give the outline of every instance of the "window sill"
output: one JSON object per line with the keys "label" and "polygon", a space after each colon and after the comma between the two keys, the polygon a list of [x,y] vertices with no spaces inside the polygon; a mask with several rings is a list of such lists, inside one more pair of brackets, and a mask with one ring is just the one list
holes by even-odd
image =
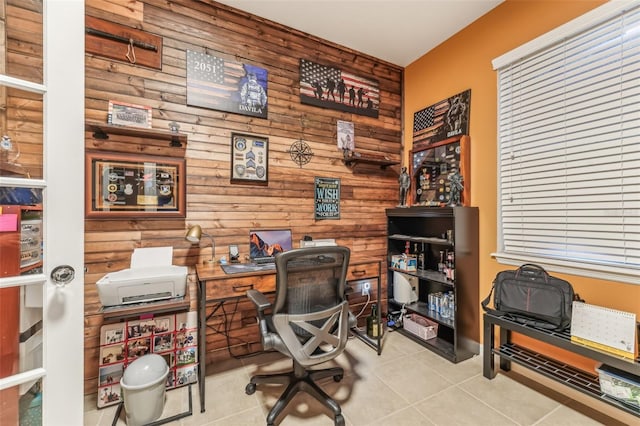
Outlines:
{"label": "window sill", "polygon": [[548,272],[564,273],[573,275],[632,284],[640,285],[640,272],[636,269],[594,264],[587,264],[557,259],[538,257],[531,255],[497,252],[490,255],[501,264],[519,266],[525,263],[533,263],[543,267]]}

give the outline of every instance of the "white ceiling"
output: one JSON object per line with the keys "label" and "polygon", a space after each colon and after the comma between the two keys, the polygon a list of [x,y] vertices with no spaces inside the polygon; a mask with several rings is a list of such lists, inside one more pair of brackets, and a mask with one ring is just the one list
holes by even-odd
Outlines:
{"label": "white ceiling", "polygon": [[216,0],[216,1],[355,50],[403,67],[408,65],[504,1],[505,0]]}

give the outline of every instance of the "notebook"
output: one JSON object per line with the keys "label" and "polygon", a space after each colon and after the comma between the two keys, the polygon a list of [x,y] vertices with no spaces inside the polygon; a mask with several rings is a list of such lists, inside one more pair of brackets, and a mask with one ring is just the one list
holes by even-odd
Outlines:
{"label": "notebook", "polygon": [[278,253],[290,250],[292,249],[292,235],[290,229],[261,229],[259,230],[250,230],[249,234],[250,244],[250,259],[252,263],[259,264],[274,263],[274,256]]}

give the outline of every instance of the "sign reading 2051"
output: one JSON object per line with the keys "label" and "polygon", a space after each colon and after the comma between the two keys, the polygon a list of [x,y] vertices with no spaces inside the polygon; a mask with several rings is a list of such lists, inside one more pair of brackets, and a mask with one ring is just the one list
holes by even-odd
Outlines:
{"label": "sign reading 2051", "polygon": [[262,118],[267,118],[268,108],[267,83],[268,77],[267,70],[253,65],[241,63],[202,53],[187,50],[187,104],[189,105],[224,111]]}

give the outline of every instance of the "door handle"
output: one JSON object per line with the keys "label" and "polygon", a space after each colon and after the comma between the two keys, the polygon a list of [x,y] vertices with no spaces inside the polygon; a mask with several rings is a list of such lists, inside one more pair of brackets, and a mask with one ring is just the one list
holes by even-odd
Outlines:
{"label": "door handle", "polygon": [[73,280],[75,276],[75,272],[74,268],[68,265],[59,265],[52,270],[50,277],[55,284],[59,287],[63,287],[69,284]]}

